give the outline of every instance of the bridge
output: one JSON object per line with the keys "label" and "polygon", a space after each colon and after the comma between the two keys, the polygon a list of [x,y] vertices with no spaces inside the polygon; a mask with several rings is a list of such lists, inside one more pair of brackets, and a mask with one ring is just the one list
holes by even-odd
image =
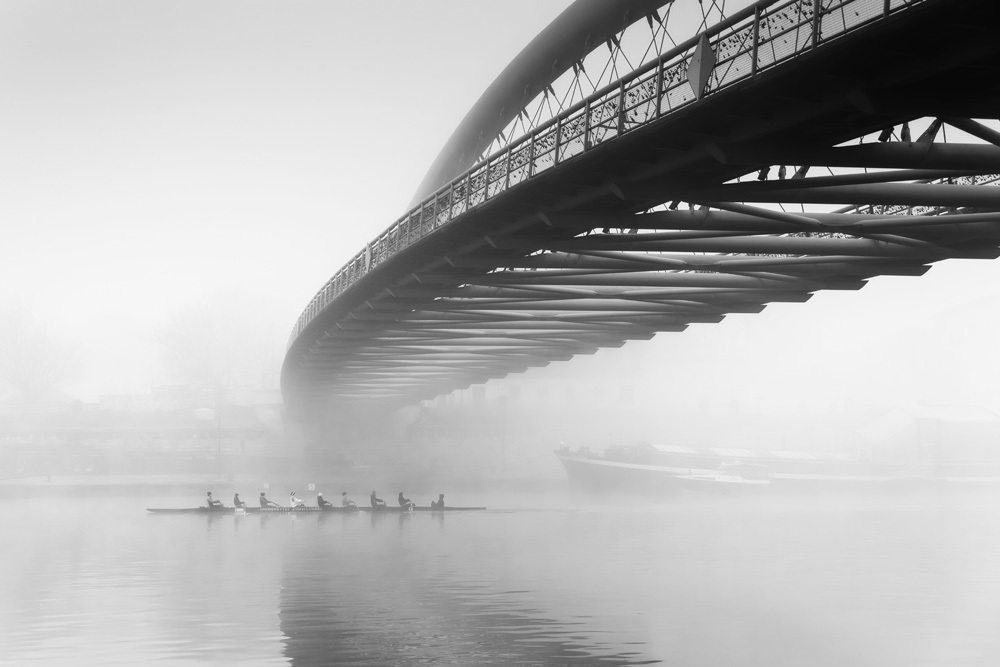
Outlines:
{"label": "bridge", "polygon": [[759,313],[770,302],[804,302],[817,290],[855,290],[880,275],[919,276],[934,262],[950,258],[996,258],[1000,251],[1000,134],[989,122],[1000,117],[1000,43],[995,38],[1000,4],[970,0],[764,0],[732,9],[724,0],[578,0],[517,55],[457,128],[421,184],[411,208],[340,268],[314,296],[294,326],[281,375],[285,401],[414,403],[478,383],[700,323],[720,322],[729,313]]}

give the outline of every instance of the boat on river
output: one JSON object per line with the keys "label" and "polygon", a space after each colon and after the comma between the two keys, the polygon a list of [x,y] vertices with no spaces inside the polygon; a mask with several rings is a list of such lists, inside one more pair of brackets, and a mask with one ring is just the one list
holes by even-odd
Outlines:
{"label": "boat on river", "polygon": [[379,513],[385,512],[392,513],[423,512],[471,511],[486,510],[485,506],[464,507],[460,506],[430,507],[428,506],[411,506],[407,507],[383,506],[374,507],[360,506],[357,511]]}
{"label": "boat on river", "polygon": [[230,514],[237,512],[243,512],[251,514],[292,513],[315,513],[319,512],[342,513],[356,513],[359,509],[355,507],[342,507],[336,506],[323,508],[317,507],[251,507],[237,508],[226,506],[209,507],[204,506],[189,508],[147,508],[147,512],[162,514]]}
{"label": "boat on river", "polygon": [[216,515],[233,514],[239,511],[244,511],[249,514],[290,514],[313,513],[330,513],[351,514],[360,512],[379,513],[434,512],[468,511],[485,510],[486,507],[479,506],[473,507],[447,506],[442,508],[425,506],[414,506],[406,507],[384,506],[375,507],[361,506],[353,506],[343,507],[339,506],[315,507],[253,507],[237,508],[224,506],[220,507],[213,507],[201,506],[190,508],[147,508],[148,512],[159,514],[207,514]]}
{"label": "boat on river", "polygon": [[706,472],[676,475],[675,480],[682,489],[712,493],[739,493],[752,492],[769,489],[771,485],[771,479],[767,466],[759,464],[742,463],[738,462],[723,462],[717,470]]}
{"label": "boat on river", "polygon": [[[734,490],[755,488],[760,490],[822,492],[891,491],[925,489],[1000,489],[1000,463],[972,464],[946,462],[935,456],[929,460],[901,461],[881,460],[842,453],[825,453],[782,450],[759,452],[738,448],[699,449],[672,445],[651,445],[646,447],[612,448],[601,454],[588,449],[570,450],[564,447],[554,452],[565,469],[571,486],[589,491],[667,494],[686,489],[709,490]],[[751,480],[738,471],[766,471],[766,479]]]}

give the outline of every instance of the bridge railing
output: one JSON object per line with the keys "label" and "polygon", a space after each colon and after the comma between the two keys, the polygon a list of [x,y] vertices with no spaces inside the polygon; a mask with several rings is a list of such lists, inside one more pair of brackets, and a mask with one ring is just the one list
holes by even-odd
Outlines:
{"label": "bridge railing", "polygon": [[[946,214],[952,211],[948,207],[937,205],[874,204],[865,204],[854,206],[846,207],[837,211],[845,213],[849,212],[877,216],[901,216],[905,215],[920,216],[933,216]],[[980,174],[974,175],[915,181],[919,183],[978,186],[1000,187],[1000,174]]]}
{"label": "bridge railing", "polygon": [[[488,157],[401,217],[339,270],[310,301],[292,330],[289,347],[306,326],[342,293],[374,268],[410,245],[502,193],[542,173],[695,102],[699,98],[687,75],[700,34],[682,43],[627,76],[602,89]],[[702,95],[707,95],[753,77],[818,46],[897,13],[927,0],[762,0],[706,31],[716,61]]]}

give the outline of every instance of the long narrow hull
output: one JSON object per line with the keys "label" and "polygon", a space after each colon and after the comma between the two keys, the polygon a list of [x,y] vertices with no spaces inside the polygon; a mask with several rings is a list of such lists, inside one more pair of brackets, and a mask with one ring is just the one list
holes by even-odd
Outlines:
{"label": "long narrow hull", "polygon": [[447,506],[443,508],[435,508],[419,506],[414,506],[409,508],[390,506],[384,507],[360,507],[359,511],[365,512],[380,513],[384,512],[393,513],[418,512],[437,512],[460,511],[470,511],[483,510],[488,509],[484,506],[476,507],[457,507]]}
{"label": "long narrow hull", "polygon": [[[270,507],[266,508],[254,507],[247,507],[244,511],[249,514],[278,514],[327,513],[351,514],[360,512],[381,513],[430,512],[471,511],[488,509],[484,507],[446,507],[442,508],[420,507],[405,508],[401,507],[339,507],[335,506],[322,508],[318,507]],[[148,512],[159,514],[187,514],[220,515],[235,514],[236,508],[230,507],[213,508],[203,507],[196,507],[194,508],[147,508]]]}
{"label": "long narrow hull", "polygon": [[192,514],[215,515],[230,515],[234,513],[234,508],[230,507],[215,508],[199,507],[193,508],[147,508],[148,512],[159,514]]}

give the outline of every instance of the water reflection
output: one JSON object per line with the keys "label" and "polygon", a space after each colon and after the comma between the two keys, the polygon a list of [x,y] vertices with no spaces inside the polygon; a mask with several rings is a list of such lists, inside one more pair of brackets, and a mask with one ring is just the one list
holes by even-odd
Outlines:
{"label": "water reflection", "polygon": [[[88,498],[61,505],[12,500],[4,517],[7,539],[0,557],[0,665],[136,665],[140,664],[259,665],[629,665],[653,663],[783,667],[933,665],[984,667],[1000,663],[1000,513],[997,499],[912,501],[862,500],[769,505],[736,501],[679,502],[659,507],[604,507],[456,514],[146,515],[146,500]],[[190,500],[174,498],[150,506],[182,506]]]}
{"label": "water reflection", "polygon": [[[284,555],[280,608],[280,627],[285,637],[285,653],[293,665],[349,665],[382,666],[427,664],[482,665],[633,665],[660,662],[638,659],[638,652],[624,653],[593,643],[577,622],[553,619],[522,601],[534,593],[528,590],[503,590],[463,579],[447,565],[451,556],[428,530],[440,530],[447,520],[444,515],[382,514],[319,517],[320,532],[290,542]],[[358,523],[366,524],[368,531],[357,531]]]}

